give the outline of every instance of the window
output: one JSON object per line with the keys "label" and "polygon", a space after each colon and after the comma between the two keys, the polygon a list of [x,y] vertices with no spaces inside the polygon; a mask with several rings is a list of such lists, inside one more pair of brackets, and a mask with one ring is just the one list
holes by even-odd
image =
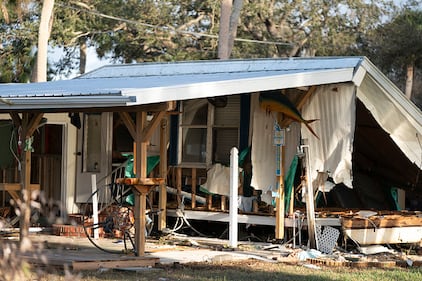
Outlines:
{"label": "window", "polygon": [[100,172],[101,154],[101,114],[98,114],[84,114],[83,134],[84,138],[83,155],[83,172]]}
{"label": "window", "polygon": [[181,132],[181,153],[180,158],[182,164],[198,164],[209,165],[216,162],[228,165],[230,160],[230,151],[232,147],[238,146],[240,119],[240,96],[228,96],[227,103],[222,106],[215,106],[206,99],[190,100],[182,102],[183,113],[181,117],[181,124],[180,128]]}

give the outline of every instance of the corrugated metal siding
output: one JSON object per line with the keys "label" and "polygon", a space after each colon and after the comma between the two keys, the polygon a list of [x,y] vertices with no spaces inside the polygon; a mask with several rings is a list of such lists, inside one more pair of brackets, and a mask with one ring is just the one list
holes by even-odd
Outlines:
{"label": "corrugated metal siding", "polygon": [[302,125],[302,137],[308,141],[310,154],[312,175],[311,176],[312,180],[316,180],[318,172],[328,172],[336,184],[341,182],[350,187],[352,186],[352,148],[355,125],[355,115],[356,107],[355,102],[356,94],[354,85],[345,83],[336,85],[326,85],[320,86],[304,107],[302,111],[303,118],[307,120],[314,119],[318,120],[310,124],[319,137],[319,141],[305,126]]}

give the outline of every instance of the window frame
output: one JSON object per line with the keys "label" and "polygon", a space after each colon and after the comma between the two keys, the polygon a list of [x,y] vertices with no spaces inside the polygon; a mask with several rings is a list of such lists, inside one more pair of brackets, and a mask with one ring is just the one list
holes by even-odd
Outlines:
{"label": "window frame", "polygon": [[[216,109],[214,105],[207,101],[207,120],[206,124],[202,125],[195,125],[187,124],[183,123],[184,117],[184,111],[185,101],[181,101],[181,108],[182,112],[179,116],[178,151],[178,166],[185,167],[191,167],[206,168],[210,167],[213,163],[214,154],[213,147],[214,143],[213,140],[214,130],[221,129],[237,129],[237,146],[239,145],[240,133],[240,109],[241,105],[239,96],[238,111],[239,121],[236,125],[232,124],[215,124],[215,117]],[[193,129],[197,128],[202,129],[206,129],[206,142],[205,147],[206,151],[205,162],[191,162],[183,161],[183,150],[184,146],[183,135],[183,130],[191,128]],[[228,98],[230,99],[230,95]]]}

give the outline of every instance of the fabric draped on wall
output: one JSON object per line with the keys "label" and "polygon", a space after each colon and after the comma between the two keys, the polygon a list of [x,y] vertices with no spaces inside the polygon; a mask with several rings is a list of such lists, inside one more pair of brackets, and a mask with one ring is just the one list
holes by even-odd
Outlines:
{"label": "fabric draped on wall", "polygon": [[302,126],[302,137],[309,146],[311,177],[314,187],[317,187],[318,173],[328,173],[328,176],[332,177],[335,183],[343,183],[352,189],[352,161],[353,139],[355,128],[356,112],[356,106],[355,101],[356,95],[354,86],[350,84],[332,85],[320,86],[305,105],[302,111],[302,115],[305,120],[314,119],[319,119],[311,124],[320,139],[319,140],[304,126]]}
{"label": "fabric draped on wall", "polygon": [[[277,117],[277,113],[273,112],[269,114],[258,106],[258,95],[254,95],[251,101],[254,107],[253,116],[252,139],[252,149],[251,153],[252,169],[252,175],[251,186],[257,190],[262,190],[261,200],[268,204],[272,204],[272,191],[276,192],[278,188],[276,180],[276,147],[273,142],[274,125]],[[286,129],[285,134],[284,164],[283,171],[287,171],[293,159],[296,154],[300,139],[300,124],[296,122],[292,122]]]}

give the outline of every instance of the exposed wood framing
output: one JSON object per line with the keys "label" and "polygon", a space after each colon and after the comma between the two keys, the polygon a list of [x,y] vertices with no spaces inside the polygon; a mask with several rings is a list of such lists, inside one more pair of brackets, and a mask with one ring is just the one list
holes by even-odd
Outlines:
{"label": "exposed wood framing", "polygon": [[161,120],[160,135],[160,177],[164,179],[164,183],[159,186],[159,209],[160,211],[158,215],[158,230],[161,231],[166,228],[166,220],[167,212],[166,208],[167,202],[167,192],[166,188],[167,182],[167,153],[168,131],[168,121],[166,117]]}
{"label": "exposed wood framing", "polygon": [[177,207],[180,208],[181,208],[181,202],[182,184],[182,169],[181,167],[177,167],[176,170],[177,176],[176,174],[176,179],[177,197]]}
{"label": "exposed wood framing", "polygon": [[143,130],[142,135],[141,141],[144,142],[148,142],[152,135],[154,131],[158,126],[160,123],[162,118],[165,116],[166,112],[165,111],[161,111],[157,113],[155,113],[153,118]]}
{"label": "exposed wood framing", "polygon": [[[166,123],[163,118],[167,112],[163,111],[156,113],[154,117],[147,125],[147,112],[143,111],[140,111],[136,113],[136,123],[132,124],[132,120],[128,114],[121,114],[126,125],[131,130],[135,129],[135,139],[134,158],[136,178],[137,182],[131,184],[134,184],[137,192],[135,192],[135,242],[137,254],[139,256],[143,256],[145,252],[145,241],[146,197],[150,189],[155,185],[163,186],[164,193],[160,187],[160,194],[164,194],[166,194],[165,183],[164,179],[160,179],[159,183],[155,179],[147,178],[147,148],[148,142],[157,126],[160,124]],[[161,176],[164,177],[167,172],[163,165],[167,163],[167,159],[161,159],[160,170]],[[165,135],[160,138],[163,143],[161,146],[161,158],[166,152],[166,141],[164,141]],[[161,195],[160,196],[160,204],[166,204],[166,198],[161,198]]]}
{"label": "exposed wood framing", "polygon": [[[295,106],[296,106],[297,110],[299,110],[300,111],[308,99],[313,95],[317,88],[318,87],[314,85],[303,95]],[[286,118],[280,122],[280,127],[283,128],[287,127],[289,124],[293,122],[293,120],[289,118]]]}
{"label": "exposed wood framing", "polygon": [[121,119],[125,125],[128,131],[134,140],[136,139],[136,128],[135,123],[128,112],[118,112]]}
{"label": "exposed wood framing", "polygon": [[[30,182],[31,168],[31,149],[25,148],[22,156],[21,163],[21,167],[23,172],[21,174],[21,201],[19,207],[21,211],[20,222],[20,247],[22,251],[28,250],[30,246],[27,241],[29,234],[31,206],[31,186]],[[26,112],[22,114],[22,119],[17,112],[9,112],[10,115],[16,127],[21,127],[22,131],[22,135],[24,139],[24,147],[27,141],[31,138],[34,132],[37,128],[43,116],[43,113],[30,113]]]}
{"label": "exposed wood framing", "polygon": [[[280,146],[280,156],[279,167],[280,173],[277,177],[278,189],[276,200],[276,218],[275,239],[284,239],[284,218],[285,214],[284,201],[285,192],[284,181],[284,150],[284,146]],[[282,114],[280,112],[278,115],[278,123],[281,123]]]}
{"label": "exposed wood framing", "polygon": [[[136,112],[141,111],[150,112],[167,111],[171,111],[175,109],[176,105],[176,101],[171,101],[167,102],[150,104],[131,106],[113,107],[113,112]],[[35,114],[42,113],[46,113],[80,112],[84,112],[88,113],[95,112],[110,112],[110,107],[91,107],[89,108],[46,108],[41,110],[39,109],[26,109],[25,112]],[[20,113],[22,110],[0,110],[0,113],[9,113],[13,112]]]}
{"label": "exposed wood framing", "polygon": [[191,177],[192,177],[191,188],[191,208],[194,209],[196,208],[196,195],[197,177],[197,172],[196,168],[192,168]]}
{"label": "exposed wood framing", "polygon": [[146,126],[146,121],[147,123],[146,116],[147,116],[146,112],[136,112],[136,132],[135,145],[136,151],[135,149],[134,153],[135,173],[138,178],[147,178],[147,143],[142,141],[143,139],[143,133]]}

